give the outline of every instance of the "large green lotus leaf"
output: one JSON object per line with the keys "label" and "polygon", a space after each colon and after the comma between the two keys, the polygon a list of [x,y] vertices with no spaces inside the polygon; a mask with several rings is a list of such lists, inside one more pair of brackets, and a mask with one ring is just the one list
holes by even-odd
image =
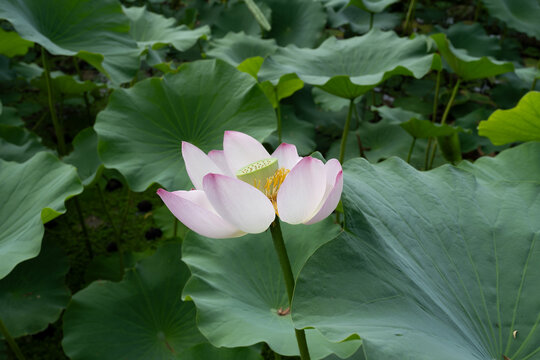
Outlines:
{"label": "large green lotus leaf", "polygon": [[[278,315],[278,310],[288,308],[288,302],[283,278],[269,231],[259,234],[250,234],[240,238],[220,240],[206,238],[192,232],[184,239],[182,260],[189,266],[192,276],[186,285],[182,296],[193,299],[198,311],[198,328],[214,346],[227,347],[247,346],[265,341],[275,352],[289,356],[298,355],[298,348],[294,334],[294,329],[290,315]],[[341,229],[329,219],[310,226],[282,224],[283,233],[292,266],[293,273],[297,276],[307,259],[318,247],[334,238]],[[337,352],[343,357],[350,355],[359,347],[358,339],[340,344],[329,342],[315,330],[307,330],[306,334],[312,358],[319,359],[331,353]]]}
{"label": "large green lotus leaf", "polygon": [[456,48],[466,50],[470,56],[478,57],[489,56],[496,57],[500,52],[501,48],[501,44],[499,39],[493,36],[489,36],[480,23],[476,23],[468,24],[461,22],[453,25],[446,29],[436,26],[436,30],[439,32],[445,33],[452,45]]}
{"label": "large green lotus leaf", "polygon": [[52,1],[30,0],[3,0],[0,9],[0,17],[10,21],[18,32],[23,38],[39,44],[55,55],[77,56],[83,59],[111,78],[114,82],[119,83],[131,80],[139,68],[139,51],[136,44],[129,35],[129,21],[123,13],[119,2],[112,0],[58,0]]}
{"label": "large green lotus leaf", "polygon": [[63,163],[50,153],[40,152],[24,163],[7,162],[0,159],[0,198],[2,198],[2,205],[0,209],[0,279],[6,276],[19,262],[38,256],[44,231],[43,224],[65,212],[64,200],[82,192],[82,186],[73,167]]}
{"label": "large green lotus leaf", "polygon": [[13,57],[19,55],[25,55],[28,51],[29,48],[33,47],[34,43],[30,41],[26,40],[22,38],[15,32],[8,32],[0,28],[0,54],[9,57]]}
{"label": "large green lotus leaf", "polygon": [[447,38],[445,34],[439,33],[430,36],[436,43],[440,53],[453,70],[461,79],[465,81],[484,78],[502,74],[514,70],[514,65],[510,62],[497,61],[486,56],[478,57],[470,55],[467,50],[455,48],[451,42]]}
{"label": "large green lotus leaf", "polygon": [[379,107],[371,107],[371,110],[376,111],[382,119],[388,121],[389,124],[401,124],[405,122],[410,121],[413,117],[420,120],[424,120],[423,116],[419,113],[398,107],[389,107],[384,105]]}
{"label": "large green lotus leaf", "polygon": [[[520,173],[507,177],[505,172],[490,171],[490,176],[475,177],[474,172],[445,165],[430,172],[420,172],[396,158],[374,165],[360,158],[345,163],[343,200],[346,229],[337,239],[323,246],[311,257],[300,274],[293,304],[293,320],[297,327],[313,326],[333,341],[357,333],[362,339],[366,358],[376,360],[412,359],[419,360],[480,360],[503,359],[503,355],[512,360],[537,359],[540,340],[539,267],[540,255],[536,241],[540,240],[540,169],[538,165],[540,142],[510,150],[514,156],[501,155],[483,163],[482,167],[510,168]],[[518,166],[513,163],[516,158],[523,164]]]}
{"label": "large green lotus leaf", "polygon": [[[347,1],[338,4],[337,9],[327,4],[328,20],[331,27],[335,28],[347,25],[356,33],[362,34],[370,31],[371,16],[368,12],[354,6],[347,6]],[[373,22],[372,27],[383,30],[390,30],[395,28],[401,23],[403,15],[398,13],[390,13],[384,12],[375,15],[373,18]]]}
{"label": "large green lotus leaf", "polygon": [[72,165],[76,167],[80,178],[84,186],[90,185],[96,178],[103,168],[102,162],[99,158],[97,150],[98,142],[97,135],[93,128],[87,128],[78,133],[73,142],[74,151],[64,158],[64,162]]}
{"label": "large green lotus leaf", "polygon": [[540,143],[536,142],[529,142],[513,148],[502,151],[497,157],[481,157],[473,163],[466,161],[460,162],[459,167],[472,173],[481,181],[490,181],[499,177],[503,177],[506,181],[521,182],[538,182],[538,177],[537,175],[540,171],[540,153],[538,150],[540,147]]}
{"label": "large green lotus leaf", "polygon": [[483,0],[482,3],[488,10],[491,16],[495,17],[503,21],[510,27],[525,33],[540,40],[540,27],[538,24],[538,19],[540,19],[540,2],[537,0]]}
{"label": "large green lotus leaf", "polygon": [[2,106],[2,110],[0,113],[0,125],[5,125],[16,126],[18,127],[24,125],[24,123],[20,116],[19,116],[16,108],[12,107],[10,107]]}
{"label": "large green lotus leaf", "polygon": [[262,356],[254,350],[247,348],[216,348],[206,342],[195,346],[178,355],[178,360],[254,360],[263,360]]}
{"label": "large green lotus leaf", "polygon": [[479,135],[488,137],[494,145],[503,145],[509,143],[520,141],[540,141],[540,92],[535,91],[531,91],[524,96],[514,108],[507,110],[497,110],[489,117],[487,121],[482,121],[479,123],[478,130]]}
{"label": "large green lotus leaf", "polygon": [[366,11],[374,13],[379,13],[383,11],[390,5],[399,1],[400,0],[351,0],[349,2],[349,6],[352,5],[356,6]]}
{"label": "large green lotus leaf", "polygon": [[307,84],[315,85],[332,94],[349,99],[358,97],[390,77],[396,75],[408,75],[420,78],[430,71],[433,59],[433,54],[427,54],[427,42],[422,38],[411,39],[400,38],[393,32],[384,32],[374,29],[365,35],[344,40],[338,40],[332,37],[328,39],[316,49],[303,49],[292,46],[281,48],[273,55],[266,59],[259,74],[262,79],[275,81],[285,74],[294,73]]}
{"label": "large green lotus leaf", "polygon": [[406,131],[415,138],[420,138],[441,137],[453,135],[463,131],[463,129],[445,124],[434,123],[429,120],[420,120],[416,118],[411,118],[411,119],[399,125]]}
{"label": "large green lotus leaf", "polygon": [[266,36],[275,39],[280,46],[293,44],[299,47],[315,47],[321,38],[326,22],[326,14],[323,6],[319,1],[305,0],[265,0],[264,3],[269,6],[271,13],[271,29]]}
{"label": "large green lotus leaf", "polygon": [[[82,81],[77,78],[77,76],[67,75],[60,71],[55,71],[51,73],[51,84],[54,96],[60,101],[67,96],[80,96],[81,94],[105,87],[105,85],[88,80]],[[48,93],[45,75],[32,80],[31,84],[39,89],[44,94]]]}
{"label": "large green lotus leaf", "polygon": [[236,33],[230,32],[225,37],[218,39],[213,39],[209,45],[209,50],[205,53],[211,57],[218,58],[236,67],[246,59],[258,56],[263,58],[274,53],[278,47],[274,39],[263,39],[250,35],[245,34],[244,32]]}
{"label": "large green lotus leaf", "polygon": [[67,258],[61,249],[52,243],[44,243],[39,255],[33,259],[27,260],[17,265],[11,273],[0,281],[0,318],[4,323],[12,337],[17,337],[32,334],[45,329],[49,323],[55,322],[69,302],[71,294],[64,283],[64,279],[69,267]]}
{"label": "large green lotus leaf", "polygon": [[29,159],[37,153],[41,151],[47,151],[47,149],[43,146],[39,137],[35,134],[22,127],[0,124],[0,158],[7,161],[23,162]]}
{"label": "large green lotus leaf", "polygon": [[[226,3],[208,2],[201,0],[197,0],[193,1],[198,15],[198,19],[201,24],[211,26],[212,36],[218,38],[223,37],[230,32],[244,32],[250,35],[261,36],[261,27],[249,9],[244,1],[231,0]],[[267,20],[271,18],[271,11],[267,5],[257,1],[258,6]]]}
{"label": "large green lotus leaf", "polygon": [[189,270],[180,260],[180,244],[167,244],[159,248],[153,256],[142,260],[132,268],[127,270],[122,282],[97,281],[74,295],[65,313],[63,330],[64,336],[62,343],[65,353],[73,360],[83,359],[110,360],[124,359],[137,360],[155,360],[176,359],[176,354],[205,341],[197,329],[195,319],[196,312],[193,303],[181,301],[182,289],[189,276]]}
{"label": "large green lotus leaf", "polygon": [[198,39],[210,35],[210,28],[207,26],[203,26],[197,29],[191,30],[185,25],[176,26],[176,19],[172,18],[167,18],[161,15],[146,10],[146,7],[132,7],[128,8],[124,7],[123,11],[130,20],[130,34],[137,42],[140,49],[144,50],[149,47],[155,50],[170,44],[179,51],[186,51],[194,45]]}
{"label": "large green lotus leaf", "polygon": [[157,182],[169,189],[174,190],[187,188],[189,183],[181,155],[181,141],[187,141],[207,152],[213,149],[222,148],[224,130],[235,130],[243,132],[262,140],[274,130],[276,122],[273,109],[254,79],[249,75],[241,72],[220,60],[208,60],[189,63],[182,65],[177,73],[168,74],[161,78],[152,78],[141,82],[129,89],[119,89],[113,92],[106,109],[98,114],[95,127],[99,140],[98,150],[101,158],[107,168],[116,168],[125,176],[131,189],[142,192],[152,183]]}

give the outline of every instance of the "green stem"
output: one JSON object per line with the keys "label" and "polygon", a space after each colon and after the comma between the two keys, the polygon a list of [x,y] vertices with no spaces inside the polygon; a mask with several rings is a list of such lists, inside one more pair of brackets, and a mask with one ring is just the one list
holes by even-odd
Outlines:
{"label": "green stem", "polygon": [[88,232],[88,230],[85,223],[84,218],[80,204],[78,197],[74,197],[74,201],[79,220],[82,230],[84,237],[85,242],[89,257],[90,257],[91,260],[93,257],[93,252]]}
{"label": "green stem", "polygon": [[474,16],[473,21],[476,22],[478,21],[479,16],[482,5],[480,0],[477,0],[477,2]]}
{"label": "green stem", "polygon": [[460,85],[461,79],[458,78],[452,92],[451,97],[446,107],[441,120],[441,124],[444,125],[446,122],[447,117],[455,99],[457,93]]}
{"label": "green stem", "polygon": [[[435,123],[437,119],[438,102],[440,87],[441,75],[441,71],[440,69],[437,73],[436,84],[432,114],[432,123]],[[428,168],[429,155],[431,151],[431,147],[433,142],[433,138],[429,138],[428,143],[426,149],[425,158],[424,169],[427,170]]]}
{"label": "green stem", "polygon": [[438,101],[440,88],[441,72],[443,71],[439,70],[437,73],[436,83],[435,94],[433,105],[432,118],[432,122],[435,123],[437,118]]}
{"label": "green stem", "polygon": [[[360,156],[367,159],[366,155],[365,155],[362,141],[360,136],[357,132],[356,136],[359,149]],[[358,127],[360,122],[359,116],[356,105],[354,105],[353,108],[354,113],[357,124]]]}
{"label": "green stem", "polygon": [[372,12],[370,12],[370,20],[369,29],[370,31],[373,27],[374,19],[374,13]]}
{"label": "green stem", "polygon": [[[276,220],[271,224],[270,229],[275,249],[278,256],[285,282],[289,303],[289,308],[292,304],[292,302],[295,285],[294,277],[284,241],[280,225],[280,221],[277,217]],[[295,333],[300,353],[301,360],[310,360],[310,357],[306,339],[304,330],[295,329]]]}
{"label": "green stem", "polygon": [[404,27],[404,33],[407,34],[409,33],[409,26],[413,11],[414,11],[416,0],[411,0],[407,13],[405,22]]}
{"label": "green stem", "polygon": [[434,147],[430,161],[429,168],[430,169],[432,169],[434,161],[434,159],[436,155],[438,148],[437,144],[435,141]]}
{"label": "green stem", "polygon": [[18,360],[25,360],[25,358],[22,353],[20,349],[15,341],[4,324],[0,318],[0,332],[4,337],[6,341]]}
{"label": "green stem", "polygon": [[175,216],[174,220],[173,229],[173,238],[176,238],[177,237],[178,225],[178,220]]}
{"label": "green stem", "polygon": [[275,92],[276,109],[277,121],[278,143],[281,144],[282,142],[282,122],[281,113],[280,104],[277,93],[277,89]]}
{"label": "green stem", "polygon": [[428,170],[429,161],[429,157],[432,143],[433,143],[433,138],[429,138],[428,141],[428,142],[425,155],[424,170]]}
{"label": "green stem", "polygon": [[[462,79],[458,78],[454,87],[450,98],[444,112],[441,120],[441,124],[443,125],[445,124],[450,110],[453,104],[458,91]],[[437,150],[437,144],[435,143],[430,162],[429,167],[429,169],[431,169],[433,165]]]}
{"label": "green stem", "polygon": [[407,159],[407,163],[410,163],[410,161],[414,147],[416,142],[416,138],[414,137],[413,136],[413,140],[408,153]]}
{"label": "green stem", "polygon": [[59,121],[53,101],[53,93],[50,75],[50,71],[49,66],[47,60],[45,48],[41,47],[41,51],[42,63],[46,80],[46,84],[47,88],[49,108],[55,132],[57,139],[57,143],[59,155],[61,156],[66,154],[66,147],[64,137],[63,129]]}
{"label": "green stem", "polygon": [[102,190],[98,183],[97,185],[96,183],[96,188],[97,188],[101,204],[107,218],[112,227],[117,239],[120,237],[118,230],[116,227],[111,215],[106,205]]}
{"label": "green stem", "polygon": [[346,120],[344,127],[341,141],[340,150],[339,160],[342,165],[343,163],[345,153],[346,143],[348,135],[352,113],[353,108],[354,104],[354,99],[351,99],[350,101],[348,114]]}
{"label": "green stem", "polygon": [[[87,115],[88,125],[91,126],[91,117],[90,106],[88,97],[88,93],[86,92],[87,91],[83,92],[83,98],[85,103],[86,111]],[[82,77],[82,73],[81,73],[77,58],[73,56],[73,61],[75,69],[76,69],[77,75],[80,81],[83,81]]]}
{"label": "green stem", "polygon": [[[535,90],[538,78],[537,77],[536,78],[537,74],[535,74],[535,78],[533,80],[532,85],[530,91],[534,91]],[[536,66],[537,72],[539,68],[540,70],[540,58]]]}

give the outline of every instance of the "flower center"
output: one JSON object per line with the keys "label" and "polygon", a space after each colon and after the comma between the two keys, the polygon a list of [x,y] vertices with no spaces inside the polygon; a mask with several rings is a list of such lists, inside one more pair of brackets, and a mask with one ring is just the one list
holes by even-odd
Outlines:
{"label": "flower center", "polygon": [[279,168],[277,159],[273,158],[269,158],[267,159],[263,159],[248,165],[237,171],[236,176],[239,179],[255,187],[265,194],[272,203],[277,215],[277,197],[278,191],[281,185],[290,171],[290,170],[283,168]]}

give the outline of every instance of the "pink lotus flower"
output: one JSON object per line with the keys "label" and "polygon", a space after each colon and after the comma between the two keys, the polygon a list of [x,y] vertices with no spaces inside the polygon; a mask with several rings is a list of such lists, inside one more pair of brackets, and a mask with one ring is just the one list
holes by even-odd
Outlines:
{"label": "pink lotus flower", "polygon": [[182,142],[182,153],[187,171],[195,189],[190,191],[179,191],[169,192],[160,188],[157,192],[171,212],[190,229],[204,236],[214,238],[228,238],[241,236],[247,233],[259,233],[265,231],[278,215],[281,220],[291,224],[312,224],[322,220],[331,214],[338,204],[343,186],[342,167],[336,159],[331,159],[325,164],[319,160],[311,157],[299,157],[295,145],[283,143],[270,155],[260,143],[249,135],[233,131],[226,131],[224,137],[223,150],[212,150],[207,155],[197,147],[187,142]]}

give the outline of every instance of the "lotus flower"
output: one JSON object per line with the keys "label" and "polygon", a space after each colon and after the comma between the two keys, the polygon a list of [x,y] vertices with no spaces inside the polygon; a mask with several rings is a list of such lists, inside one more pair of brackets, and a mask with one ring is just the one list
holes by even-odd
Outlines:
{"label": "lotus flower", "polygon": [[190,229],[204,236],[212,238],[228,238],[241,236],[247,233],[259,233],[265,231],[274,220],[276,215],[283,221],[292,224],[312,224],[322,220],[331,214],[338,204],[343,186],[343,178],[341,164],[335,159],[331,159],[325,164],[320,160],[310,157],[299,157],[295,145],[283,143],[270,155],[264,147],[255,139],[243,133],[232,131],[226,131],[224,137],[223,150],[213,150],[206,154],[195,146],[187,142],[182,142],[182,152],[187,172],[194,186],[194,190],[169,192],[163,189],[157,190],[158,194],[172,213]]}

